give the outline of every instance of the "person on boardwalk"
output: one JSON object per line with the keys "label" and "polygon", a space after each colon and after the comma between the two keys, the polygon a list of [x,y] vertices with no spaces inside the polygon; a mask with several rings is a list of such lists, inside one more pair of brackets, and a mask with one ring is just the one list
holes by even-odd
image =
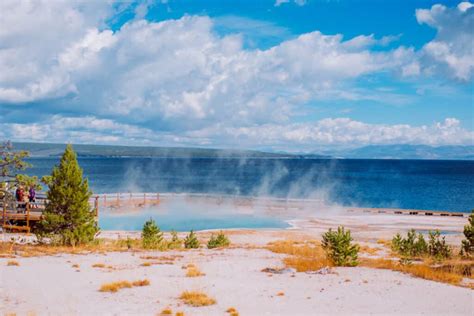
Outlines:
{"label": "person on boardwalk", "polygon": [[22,187],[21,185],[17,187],[15,194],[16,199],[18,203],[17,207],[18,209],[22,209],[25,208],[24,200],[25,198],[25,194],[23,186]]}
{"label": "person on boardwalk", "polygon": [[31,186],[29,190],[28,201],[29,199],[30,205],[34,208],[36,208],[36,203],[35,205],[36,200],[36,196],[35,187],[33,186]]}

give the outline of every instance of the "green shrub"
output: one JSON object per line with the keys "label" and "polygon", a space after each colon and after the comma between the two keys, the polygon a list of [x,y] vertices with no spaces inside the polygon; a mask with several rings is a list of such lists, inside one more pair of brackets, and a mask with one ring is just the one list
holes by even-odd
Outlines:
{"label": "green shrub", "polygon": [[217,234],[217,237],[214,236],[214,234],[211,234],[210,240],[208,242],[207,246],[209,249],[221,247],[226,247],[230,245],[230,241],[226,235],[221,231]]}
{"label": "green shrub", "polygon": [[411,258],[418,257],[428,254],[428,246],[422,234],[420,232],[417,237],[415,230],[413,229],[408,232],[406,238],[402,238],[398,233],[392,240],[392,250],[393,250],[403,256]]}
{"label": "green shrub", "polygon": [[451,255],[451,251],[450,247],[446,244],[445,237],[440,238],[440,234],[439,230],[434,231],[436,232],[429,232],[429,240],[428,251],[430,256],[434,258],[439,260],[449,258]]}
{"label": "green shrub", "polygon": [[162,245],[163,238],[163,234],[160,230],[160,229],[156,224],[154,220],[150,218],[150,220],[146,221],[143,227],[142,232],[142,242],[143,248],[148,249],[156,249],[161,247]]}
{"label": "green shrub", "polygon": [[180,240],[176,231],[173,230],[170,232],[172,237],[168,244],[168,248],[171,249],[176,249],[181,248],[182,242],[181,238]]}
{"label": "green shrub", "polygon": [[184,243],[185,244],[185,248],[190,249],[195,248],[199,248],[200,246],[200,244],[193,230],[191,230],[188,236],[186,236]]}
{"label": "green shrub", "polygon": [[461,246],[461,250],[460,254],[465,257],[470,257],[474,255],[474,210],[472,210],[468,220],[468,224],[464,226],[464,231],[463,231],[465,238],[462,242]]}
{"label": "green shrub", "polygon": [[345,231],[344,226],[339,226],[336,232],[331,229],[323,235],[322,245],[326,252],[328,259],[332,261],[334,265],[339,266],[355,266],[358,264],[357,260],[358,256],[359,246],[351,243],[353,239],[352,239],[351,235],[350,230]]}

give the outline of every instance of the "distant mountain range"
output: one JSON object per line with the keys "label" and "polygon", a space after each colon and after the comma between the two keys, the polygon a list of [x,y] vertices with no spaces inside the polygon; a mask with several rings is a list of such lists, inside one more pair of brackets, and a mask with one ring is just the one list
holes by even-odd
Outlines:
{"label": "distant mountain range", "polygon": [[[368,159],[437,159],[474,160],[474,146],[441,146],[435,147],[424,145],[375,145],[349,149],[324,149],[310,153],[301,153],[297,154],[268,152],[249,150],[239,150],[171,147],[145,147],[101,145],[73,145],[79,157],[139,157],[176,158],[302,158],[306,159],[325,158]],[[59,156],[64,152],[65,144],[31,143],[14,143],[14,148],[18,150],[25,150],[29,151],[32,157],[55,157]]]}
{"label": "distant mountain range", "polygon": [[[78,144],[73,145],[78,157],[145,157],[168,158],[281,158],[294,157],[290,154],[274,153],[248,150],[236,150],[218,149],[196,148],[162,147],[117,146],[107,145],[87,145]],[[36,143],[13,143],[14,150],[25,150],[29,151],[31,157],[54,157],[62,155],[65,148],[65,144]]]}
{"label": "distant mountain range", "polygon": [[436,159],[440,160],[444,159],[467,160],[474,160],[474,146],[441,146],[435,147],[424,145],[402,145],[374,145],[351,149],[344,149],[315,152],[318,154],[330,155],[336,158],[370,159]]}

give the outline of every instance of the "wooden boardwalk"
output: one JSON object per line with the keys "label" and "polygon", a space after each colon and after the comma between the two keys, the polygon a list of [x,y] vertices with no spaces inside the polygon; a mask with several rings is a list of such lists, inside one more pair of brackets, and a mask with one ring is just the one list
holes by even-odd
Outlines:
{"label": "wooden boardwalk", "polygon": [[[34,203],[26,202],[18,202],[11,199],[8,200],[0,199],[0,221],[3,231],[7,230],[24,231],[28,233],[35,224],[42,219],[42,215],[47,201],[45,197],[40,195]],[[96,220],[98,220],[99,212],[100,208],[142,207],[146,205],[155,205],[159,203],[160,195],[157,193],[117,193],[113,194],[108,194],[94,195],[89,201]]]}

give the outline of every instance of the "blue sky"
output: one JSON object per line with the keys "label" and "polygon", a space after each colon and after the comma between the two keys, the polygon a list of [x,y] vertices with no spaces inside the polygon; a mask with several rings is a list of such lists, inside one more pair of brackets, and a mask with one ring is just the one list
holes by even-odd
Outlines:
{"label": "blue sky", "polygon": [[0,4],[0,115],[0,137],[20,141],[239,148],[309,152],[328,147],[352,147],[381,144],[472,145],[474,136],[473,72],[474,68],[474,8],[470,2],[450,1],[333,1],[329,0],[247,1],[140,1],[133,2],[49,1],[9,1]]}

